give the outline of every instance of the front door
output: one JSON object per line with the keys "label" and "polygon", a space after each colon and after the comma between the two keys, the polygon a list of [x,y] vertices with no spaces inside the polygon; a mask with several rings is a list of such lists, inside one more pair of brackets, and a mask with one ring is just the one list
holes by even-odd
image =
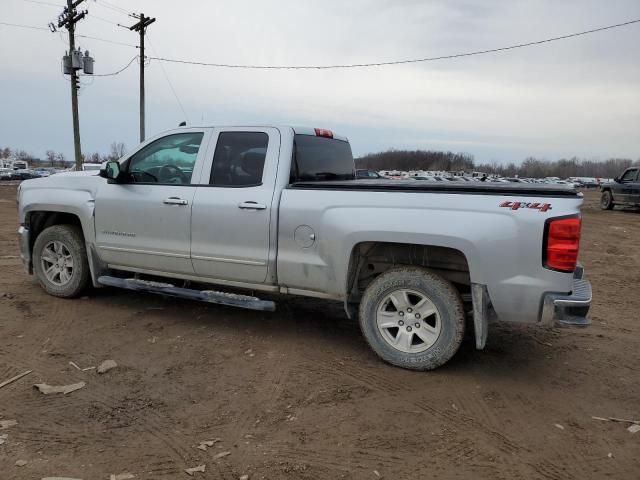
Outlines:
{"label": "front door", "polygon": [[631,196],[629,201],[637,205],[640,205],[640,169],[637,169],[636,172],[637,174],[635,180],[631,185]]}
{"label": "front door", "polygon": [[196,187],[191,184],[194,170],[198,173],[203,158],[205,130],[189,130],[164,136],[147,144],[122,163],[124,183],[104,183],[97,193],[95,203],[96,242],[100,258],[111,265],[151,271],[194,274],[190,256],[190,245],[191,211]]}
{"label": "front door", "polygon": [[637,186],[637,179],[638,169],[633,168],[625,171],[625,172],[620,179],[620,190],[619,201],[633,203],[635,195],[634,196],[634,191]]}
{"label": "front door", "polygon": [[213,134],[211,144],[203,170],[200,185],[196,190],[192,212],[191,257],[196,274],[210,278],[255,283],[265,282],[268,271],[270,244],[270,228],[275,228],[271,223],[275,184],[280,146],[280,133],[276,128],[251,128],[235,129],[216,129]]}

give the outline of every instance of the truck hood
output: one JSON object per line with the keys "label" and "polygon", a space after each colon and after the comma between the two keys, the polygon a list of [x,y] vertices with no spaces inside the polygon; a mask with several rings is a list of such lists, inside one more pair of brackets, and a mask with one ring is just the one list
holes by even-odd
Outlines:
{"label": "truck hood", "polygon": [[99,185],[107,181],[98,175],[99,171],[74,171],[72,172],[62,172],[47,177],[24,180],[20,185],[19,191],[23,193],[27,191],[45,189],[64,191],[84,191],[89,192],[92,198],[95,198],[95,193]]}

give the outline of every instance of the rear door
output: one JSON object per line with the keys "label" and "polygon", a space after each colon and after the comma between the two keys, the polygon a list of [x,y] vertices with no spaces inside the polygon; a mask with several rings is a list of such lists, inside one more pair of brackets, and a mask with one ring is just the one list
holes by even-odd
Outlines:
{"label": "rear door", "polygon": [[203,277],[251,283],[264,283],[267,277],[271,242],[271,228],[276,228],[277,211],[272,211],[281,137],[277,128],[243,127],[242,129],[218,128],[214,130],[199,185],[196,189],[192,212],[191,257],[195,273]]}

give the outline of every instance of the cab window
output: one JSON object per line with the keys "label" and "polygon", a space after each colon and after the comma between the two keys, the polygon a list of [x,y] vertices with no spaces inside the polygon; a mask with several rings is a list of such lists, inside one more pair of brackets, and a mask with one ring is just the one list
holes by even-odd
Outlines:
{"label": "cab window", "polygon": [[625,172],[621,179],[621,182],[626,183],[633,182],[636,180],[636,176],[639,170],[635,169],[630,169]]}
{"label": "cab window", "polygon": [[128,171],[131,181],[137,183],[184,184],[190,183],[201,142],[203,137],[203,133],[180,133],[166,136],[151,143],[132,156],[129,161]]}
{"label": "cab window", "polygon": [[261,185],[268,143],[268,135],[263,132],[220,132],[217,141],[210,178],[210,185],[230,187],[244,187]]}

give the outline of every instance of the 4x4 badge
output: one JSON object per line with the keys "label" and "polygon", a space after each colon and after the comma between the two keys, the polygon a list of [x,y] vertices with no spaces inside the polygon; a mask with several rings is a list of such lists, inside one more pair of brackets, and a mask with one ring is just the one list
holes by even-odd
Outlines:
{"label": "4x4 badge", "polygon": [[512,210],[517,210],[523,208],[538,210],[541,212],[545,212],[552,209],[551,204],[547,203],[542,203],[536,202],[532,203],[528,202],[521,202],[505,201],[500,204],[499,207],[508,208]]}

